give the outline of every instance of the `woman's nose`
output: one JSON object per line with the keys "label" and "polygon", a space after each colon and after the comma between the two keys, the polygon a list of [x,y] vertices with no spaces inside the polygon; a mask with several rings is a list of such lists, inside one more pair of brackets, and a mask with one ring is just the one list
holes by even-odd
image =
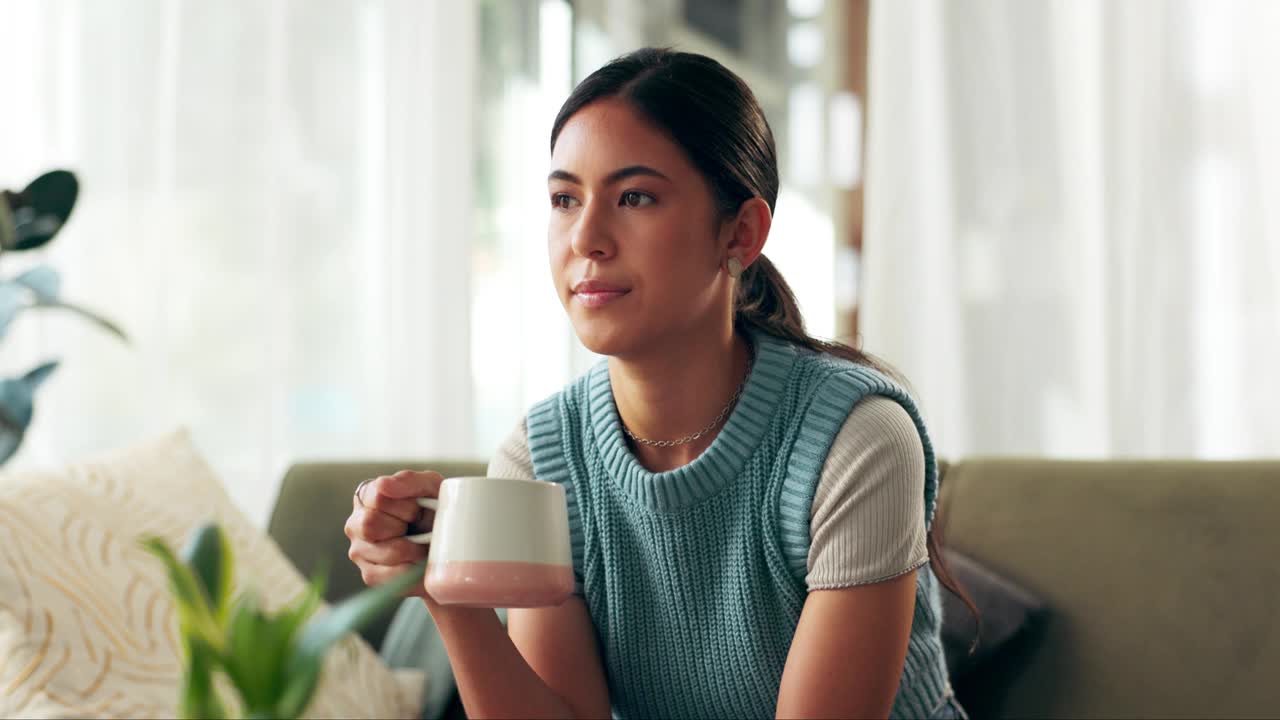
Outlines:
{"label": "woman's nose", "polygon": [[584,207],[574,228],[571,244],[576,255],[598,260],[610,257],[614,254],[616,247],[607,212],[597,207],[594,202]]}

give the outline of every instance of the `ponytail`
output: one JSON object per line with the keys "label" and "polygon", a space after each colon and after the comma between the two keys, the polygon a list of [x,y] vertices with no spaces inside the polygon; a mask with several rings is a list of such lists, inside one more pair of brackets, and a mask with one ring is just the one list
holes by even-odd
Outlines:
{"label": "ponytail", "polygon": [[734,301],[736,325],[753,327],[774,336],[817,352],[831,354],[846,360],[871,367],[899,381],[904,379],[884,362],[852,346],[837,342],[820,340],[808,334],[795,295],[775,265],[765,255],[761,255],[741,274]]}

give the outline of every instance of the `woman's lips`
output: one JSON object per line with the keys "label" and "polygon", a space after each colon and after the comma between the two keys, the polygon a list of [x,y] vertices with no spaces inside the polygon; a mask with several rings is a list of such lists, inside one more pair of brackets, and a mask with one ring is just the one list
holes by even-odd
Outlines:
{"label": "woman's lips", "polygon": [[626,295],[628,291],[611,290],[611,291],[600,290],[594,291],[581,291],[574,293],[574,298],[585,307],[590,308],[600,308]]}

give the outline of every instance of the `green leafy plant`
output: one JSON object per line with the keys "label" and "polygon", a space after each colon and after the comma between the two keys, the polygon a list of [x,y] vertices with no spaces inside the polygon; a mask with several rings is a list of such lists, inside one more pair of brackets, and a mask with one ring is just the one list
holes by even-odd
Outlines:
{"label": "green leafy plant", "polygon": [[397,601],[410,586],[422,580],[423,565],[375,588],[368,589],[339,604],[323,616],[311,617],[321,605],[327,578],[323,571],[310,581],[305,592],[295,603],[274,613],[264,612],[251,590],[233,597],[234,562],[229,541],[217,525],[204,525],[194,533],[178,557],[160,537],[143,538],[143,546],[165,564],[176,605],[184,651],[184,673],[180,699],[180,714],[186,718],[225,718],[231,716],[215,689],[215,675],[223,673],[239,696],[239,718],[298,718],[306,709],[319,683],[325,653],[349,632],[360,629]]}
{"label": "green leafy plant", "polygon": [[[35,250],[48,244],[68,220],[78,196],[78,182],[74,174],[64,169],[42,174],[21,191],[0,190],[0,255]],[[127,343],[125,333],[110,320],[90,310],[62,299],[60,275],[48,265],[38,265],[12,278],[0,277],[0,341],[4,338],[11,323],[19,314],[30,310],[55,309],[72,312],[85,318]],[[34,395],[37,389],[58,366],[57,361],[48,361],[18,377],[0,380],[0,465],[15,454],[33,417]]]}

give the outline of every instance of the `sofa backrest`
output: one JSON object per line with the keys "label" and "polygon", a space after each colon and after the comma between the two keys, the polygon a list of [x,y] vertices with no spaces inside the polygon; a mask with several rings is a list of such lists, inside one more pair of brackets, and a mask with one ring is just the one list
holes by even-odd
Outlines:
{"label": "sofa backrest", "polygon": [[[1048,620],[1035,646],[1001,677],[977,714],[996,717],[1274,717],[1280,710],[1280,634],[1273,620],[1280,592],[1280,462],[1189,462],[1167,461],[1080,462],[1033,459],[972,459],[946,465],[938,525],[945,543],[1034,592],[1050,606]],[[365,587],[349,559],[343,524],[351,509],[351,494],[360,480],[406,468],[432,468],[447,476],[485,474],[483,462],[390,461],[298,463],[286,473],[269,525],[269,532],[304,575],[311,576],[323,561],[329,564],[328,601],[340,601]],[[388,612],[361,634],[379,648],[392,613]]]}
{"label": "sofa backrest", "polygon": [[982,710],[984,715],[1012,717],[1274,717],[1280,710],[1280,633],[1275,622],[1280,586],[1280,461],[1236,462],[1135,461],[1097,462],[972,458],[949,466],[944,477],[938,527],[945,543],[1038,594],[1050,607],[1039,643],[1011,673],[1009,692]]}
{"label": "sofa backrest", "polygon": [[[305,576],[311,577],[325,562],[328,566],[328,582],[326,601],[337,602],[356,594],[365,587],[358,570],[347,556],[349,542],[344,533],[344,524],[352,510],[352,495],[356,486],[365,479],[393,473],[403,469],[430,469],[447,476],[482,476],[488,471],[484,463],[459,461],[449,462],[425,462],[421,460],[390,460],[374,462],[301,462],[290,467],[283,479],[267,531]],[[378,650],[395,609],[395,605],[360,633],[374,648]]]}

